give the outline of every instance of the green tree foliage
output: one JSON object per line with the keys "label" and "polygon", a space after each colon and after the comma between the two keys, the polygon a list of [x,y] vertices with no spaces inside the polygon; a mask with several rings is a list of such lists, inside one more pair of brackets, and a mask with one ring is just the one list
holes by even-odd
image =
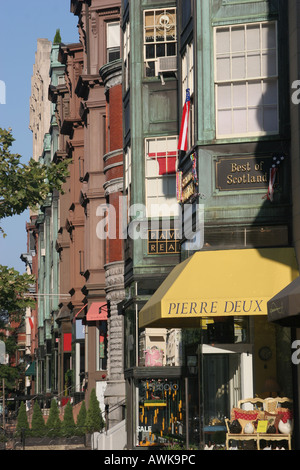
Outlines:
{"label": "green tree foliage", "polygon": [[56,32],[53,42],[53,44],[60,44],[62,42],[61,38],[60,29],[57,29]]}
{"label": "green tree foliage", "polygon": [[73,408],[70,402],[68,401],[66,405],[65,404],[64,416],[62,424],[62,435],[65,437],[70,437],[75,435],[75,428],[76,428],[74,419],[73,414]]}
{"label": "green tree foliage", "polygon": [[[6,353],[11,357],[15,354],[17,347],[17,337],[18,329],[22,324],[22,317],[25,311],[25,307],[31,305],[32,301],[24,297],[24,292],[28,290],[33,281],[32,277],[26,274],[21,274],[12,268],[0,265],[0,340],[5,342]],[[4,378],[6,389],[13,389],[20,373],[23,372],[24,364],[20,364],[15,367],[8,365],[0,365],[0,379]]]}
{"label": "green tree foliage", "polygon": [[44,436],[46,431],[46,427],[42,412],[39,405],[37,401],[35,401],[33,409],[33,413],[31,427],[31,435],[39,437],[40,436]]}
{"label": "green tree foliage", "polygon": [[48,419],[46,423],[47,435],[50,436],[59,436],[61,432],[61,430],[62,422],[61,422],[59,409],[57,403],[55,399],[52,399],[51,402],[50,410]]}
{"label": "green tree foliage", "polygon": [[97,398],[95,389],[92,389],[90,397],[89,405],[86,418],[86,423],[87,432],[89,433],[98,432],[102,430],[104,428],[105,424],[100,407],[99,402]]}
{"label": "green tree foliage", "polygon": [[23,431],[27,436],[29,433],[29,425],[27,416],[26,409],[24,402],[21,402],[18,413],[16,430],[16,434],[20,436]]}
{"label": "green tree foliage", "polygon": [[0,265],[0,326],[2,329],[9,317],[14,313],[14,320],[19,321],[18,313],[23,312],[26,306],[31,306],[32,300],[24,297],[24,292],[27,292],[34,281],[33,277],[25,273],[21,274],[17,271],[15,269]]}
{"label": "green tree foliage", "polygon": [[79,436],[81,436],[85,435],[86,431],[86,429],[85,425],[87,412],[86,409],[85,401],[83,401],[79,412],[77,418],[76,426],[77,426],[76,430],[76,434]]}
{"label": "green tree foliage", "polygon": [[14,141],[11,131],[0,128],[0,220],[13,215],[20,214],[29,207],[33,208],[43,203],[49,193],[55,189],[60,190],[68,175],[68,170],[69,160],[62,161],[56,164],[54,163],[47,164],[38,162],[31,158],[28,164],[21,163],[21,155],[11,153],[11,147]]}
{"label": "green tree foliage", "polygon": [[[70,160],[47,164],[30,159],[29,164],[22,164],[20,155],[11,152],[11,148],[14,141],[11,130],[0,129],[0,234],[5,235],[1,226],[1,219],[20,214],[29,207],[33,209],[42,204],[54,190],[62,191],[62,187],[68,176],[68,167]],[[8,320],[12,319],[19,321],[25,311],[25,307],[32,303],[28,298],[24,298],[24,293],[28,292],[29,288],[35,280],[26,274],[21,274],[9,267],[0,265],[0,331],[7,329]],[[0,366],[0,376],[8,380],[5,386],[10,386],[18,376],[19,371],[18,367],[14,372],[10,366]],[[7,352],[11,353],[12,342],[10,337],[10,344],[6,344]]]}

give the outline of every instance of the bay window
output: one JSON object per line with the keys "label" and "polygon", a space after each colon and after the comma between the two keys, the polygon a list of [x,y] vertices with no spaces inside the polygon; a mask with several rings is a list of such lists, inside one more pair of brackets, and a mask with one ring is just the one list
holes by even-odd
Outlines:
{"label": "bay window", "polygon": [[146,147],[145,152],[146,158],[145,167],[146,189],[146,204],[148,217],[153,217],[157,216],[162,207],[168,207],[174,212],[174,216],[178,215],[178,207],[176,195],[176,179],[177,157],[177,147],[178,139],[176,135],[171,137],[159,137],[146,139],[145,145]]}
{"label": "bay window", "polygon": [[275,21],[259,23],[219,27],[215,28],[215,85],[216,107],[216,132],[218,138],[274,134],[278,133],[278,77],[277,54],[277,30]]}

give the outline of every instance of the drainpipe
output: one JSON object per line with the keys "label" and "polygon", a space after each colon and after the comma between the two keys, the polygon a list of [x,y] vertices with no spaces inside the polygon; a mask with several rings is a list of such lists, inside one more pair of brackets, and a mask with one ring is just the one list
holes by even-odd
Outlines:
{"label": "drainpipe", "polygon": [[90,58],[89,54],[90,50],[89,45],[90,47],[90,43],[89,24],[89,12],[88,8],[89,8],[87,3],[85,3],[85,9],[86,27],[86,42],[87,60],[87,73],[89,76],[90,72]]}

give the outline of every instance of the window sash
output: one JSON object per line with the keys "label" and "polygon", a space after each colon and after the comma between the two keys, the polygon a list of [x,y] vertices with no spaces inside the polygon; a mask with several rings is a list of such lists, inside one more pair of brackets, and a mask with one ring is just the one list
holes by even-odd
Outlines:
{"label": "window sash", "polygon": [[177,27],[176,8],[164,8],[166,9],[146,10],[144,12],[144,53],[145,75],[149,77],[156,75],[155,68],[155,64],[160,57],[173,56],[177,56]]}
{"label": "window sash", "polygon": [[117,59],[120,58],[120,47],[121,41],[120,36],[121,32],[120,27],[120,23],[118,22],[110,22],[112,23],[107,23],[107,58],[108,62],[109,62],[115,58]]}
{"label": "window sash", "polygon": [[123,54],[124,68],[125,90],[129,89],[130,79],[130,26],[128,22],[125,29],[123,33]]}
{"label": "window sash", "polygon": [[[147,216],[150,217],[154,215],[158,205],[166,205],[170,207],[177,203],[176,192],[176,172],[178,156],[177,146],[178,142],[178,137],[173,136],[171,137],[160,137],[145,139],[145,193]],[[176,209],[174,216],[179,215]]]}
{"label": "window sash", "polygon": [[217,137],[275,134],[278,133],[279,120],[278,113],[278,69],[277,46],[277,22],[263,22],[250,24],[219,27],[215,28],[215,85],[216,107],[216,129]]}

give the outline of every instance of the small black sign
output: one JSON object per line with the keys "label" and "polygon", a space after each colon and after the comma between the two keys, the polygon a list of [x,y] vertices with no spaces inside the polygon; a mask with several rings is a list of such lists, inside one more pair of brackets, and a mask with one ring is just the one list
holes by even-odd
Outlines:
{"label": "small black sign", "polygon": [[155,229],[148,231],[148,254],[165,254],[178,253],[180,252],[179,239],[179,234],[178,230],[174,229]]}

